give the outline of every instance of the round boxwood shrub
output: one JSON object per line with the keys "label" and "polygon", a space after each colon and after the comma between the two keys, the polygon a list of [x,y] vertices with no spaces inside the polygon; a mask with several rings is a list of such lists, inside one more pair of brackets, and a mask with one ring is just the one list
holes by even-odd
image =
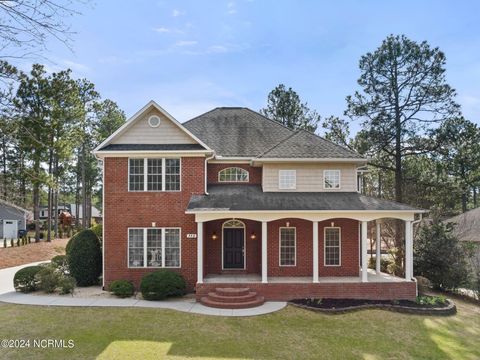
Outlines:
{"label": "round boxwood shrub", "polygon": [[57,272],[55,267],[51,265],[47,266],[43,266],[41,270],[35,275],[35,279],[38,281],[37,288],[46,292],[47,293],[51,293],[55,292],[59,282],[61,275],[59,272]]}
{"label": "round boxwood shrub", "polygon": [[35,277],[40,270],[42,270],[42,266],[28,266],[17,271],[14,276],[14,287],[17,291],[21,291],[26,293],[28,292],[35,291],[37,287],[37,281]]}
{"label": "round boxwood shrub", "polygon": [[98,279],[102,271],[102,255],[99,241],[93,230],[85,229],[74,235],[67,245],[67,261],[70,275],[74,277],[78,286],[89,286],[98,284]]}
{"label": "round boxwood shrub", "polygon": [[140,289],[144,299],[149,300],[161,300],[171,296],[180,296],[185,294],[186,286],[184,278],[179,274],[173,271],[165,269],[161,269],[144,275],[141,281]]}
{"label": "round boxwood shrub", "polygon": [[112,293],[118,297],[122,298],[131,297],[134,293],[134,286],[130,281],[126,280],[115,280],[110,284],[109,288]]}

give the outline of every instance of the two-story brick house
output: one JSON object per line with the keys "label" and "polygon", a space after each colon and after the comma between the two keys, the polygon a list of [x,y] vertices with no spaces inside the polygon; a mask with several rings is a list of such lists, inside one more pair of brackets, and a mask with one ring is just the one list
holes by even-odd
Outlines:
{"label": "two-story brick house", "polygon": [[[95,150],[96,156],[103,161],[104,270],[103,277],[105,286],[115,279],[130,279],[137,285],[144,274],[159,268],[169,268],[181,273],[198,299],[211,306],[221,306],[227,294],[221,288],[237,288],[236,299],[248,307],[267,299],[276,300],[310,297],[363,298],[380,299],[410,299],[416,296],[416,284],[413,279],[412,224],[416,214],[423,211],[406,205],[365,196],[358,192],[358,169],[366,164],[367,160],[353,152],[306,131],[293,131],[251,110],[244,108],[217,108],[182,124],[178,122],[152,100]],[[379,260],[376,271],[367,270],[367,227],[369,222],[376,222],[377,234],[383,218],[393,218],[405,221],[405,278],[399,278],[380,273]]]}

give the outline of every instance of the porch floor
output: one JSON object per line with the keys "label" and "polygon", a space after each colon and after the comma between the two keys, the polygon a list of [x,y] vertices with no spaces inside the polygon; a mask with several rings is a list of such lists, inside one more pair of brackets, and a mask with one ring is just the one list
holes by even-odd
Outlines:
{"label": "porch floor", "polygon": [[[261,276],[257,274],[241,274],[237,275],[227,274],[210,274],[205,276],[204,281],[206,283],[261,283]],[[384,273],[376,274],[374,270],[368,268],[368,282],[377,283],[400,282],[407,282],[406,278],[401,278]],[[268,277],[268,283],[312,283],[312,277]],[[319,283],[360,283],[361,279],[360,274],[359,276],[343,277],[319,277]]]}

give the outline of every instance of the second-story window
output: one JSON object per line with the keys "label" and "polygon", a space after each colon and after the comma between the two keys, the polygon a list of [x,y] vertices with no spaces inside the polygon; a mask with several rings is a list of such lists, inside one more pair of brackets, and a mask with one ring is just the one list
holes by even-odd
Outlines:
{"label": "second-story window", "polygon": [[144,158],[139,159],[129,159],[129,191],[180,191],[180,159],[162,158],[154,158],[150,159]]}
{"label": "second-story window", "polygon": [[246,170],[242,168],[236,167],[229,167],[231,168],[226,168],[219,171],[218,176],[218,181],[221,182],[248,182],[249,180],[249,172]]}
{"label": "second-story window", "polygon": [[279,189],[285,189],[287,190],[292,189],[296,189],[296,170],[279,170]]}
{"label": "second-story window", "polygon": [[324,170],[324,189],[340,189],[340,170]]}

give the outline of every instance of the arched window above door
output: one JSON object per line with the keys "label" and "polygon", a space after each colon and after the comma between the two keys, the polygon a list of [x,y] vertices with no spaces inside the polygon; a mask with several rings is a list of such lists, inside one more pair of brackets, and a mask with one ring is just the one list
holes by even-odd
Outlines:
{"label": "arched window above door", "polygon": [[218,174],[218,181],[221,182],[248,182],[249,180],[249,172],[246,170],[242,168],[236,167],[230,167],[228,168],[222,169]]}
{"label": "arched window above door", "polygon": [[245,224],[241,221],[233,219],[231,220],[227,220],[223,225],[224,228],[244,228],[245,226]]}

